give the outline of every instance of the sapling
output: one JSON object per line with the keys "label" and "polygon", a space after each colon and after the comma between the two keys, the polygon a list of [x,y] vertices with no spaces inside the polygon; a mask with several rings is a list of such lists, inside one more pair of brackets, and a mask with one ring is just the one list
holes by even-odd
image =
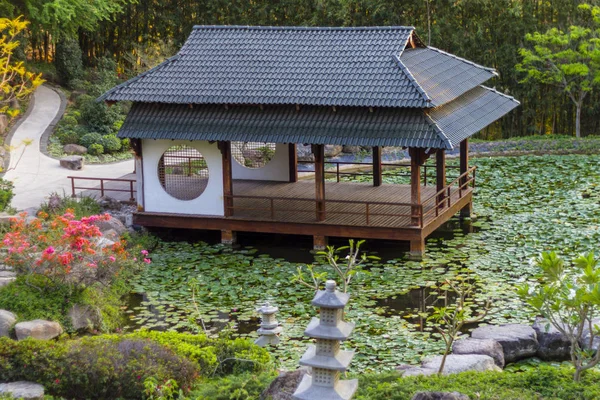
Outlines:
{"label": "sapling", "polygon": [[580,256],[574,260],[572,265],[567,266],[561,257],[554,252],[544,252],[533,262],[543,271],[536,284],[527,283],[520,286],[517,291],[518,295],[540,314],[570,342],[570,358],[575,370],[573,378],[575,382],[579,382],[583,372],[597,365],[600,361],[600,352],[593,349],[595,339],[600,333],[600,328],[595,323],[594,319],[600,311],[600,268],[593,252]]}
{"label": "sapling", "polygon": [[471,312],[474,302],[474,297],[476,289],[476,285],[469,280],[473,277],[468,277],[456,276],[453,281],[448,279],[439,287],[439,290],[445,292],[447,298],[449,293],[456,293],[456,299],[453,304],[440,307],[433,306],[433,313],[426,319],[435,322],[434,327],[442,338],[445,344],[445,348],[438,372],[438,374],[442,374],[445,366],[446,359],[452,348],[454,341],[460,336],[462,328],[466,325],[472,324],[483,320],[489,311],[492,301],[488,299],[478,315],[473,317]]}
{"label": "sapling", "polygon": [[[328,246],[326,251],[321,251],[317,252],[317,256],[323,256],[341,283],[342,292],[347,293],[349,285],[353,278],[361,271],[361,267],[369,260],[380,260],[375,256],[370,256],[365,253],[360,254],[360,247],[364,242],[364,240],[356,241],[349,239],[349,245],[336,248],[332,246]],[[297,271],[292,280],[312,289],[315,291],[319,290],[321,283],[328,279],[327,271],[317,271],[314,265],[307,265],[306,268],[310,278],[305,277],[303,267],[298,267]],[[340,254],[347,250],[348,254],[344,257],[340,257]]]}

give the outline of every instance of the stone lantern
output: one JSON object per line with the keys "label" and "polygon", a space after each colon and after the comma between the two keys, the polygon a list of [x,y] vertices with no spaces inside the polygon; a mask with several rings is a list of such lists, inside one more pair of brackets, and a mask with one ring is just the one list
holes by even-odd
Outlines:
{"label": "stone lantern", "polygon": [[281,333],[282,329],[277,320],[275,315],[279,308],[272,306],[269,302],[265,302],[257,311],[261,314],[261,321],[260,328],[256,331],[260,336],[254,343],[262,347],[270,344],[275,345],[280,342],[279,334]]}
{"label": "stone lantern", "polygon": [[316,346],[310,345],[300,361],[300,365],[311,367],[311,374],[304,376],[293,396],[294,399],[303,400],[350,400],[358,388],[358,380],[340,380],[340,373],[347,370],[354,355],[353,351],[340,350],[340,342],[348,339],[354,327],[353,323],[343,321],[344,308],[349,299],[349,294],[337,292],[335,280],[327,280],[325,291],[318,291],[311,304],[320,308],[320,318],[313,318],[305,331],[305,335],[316,339]]}

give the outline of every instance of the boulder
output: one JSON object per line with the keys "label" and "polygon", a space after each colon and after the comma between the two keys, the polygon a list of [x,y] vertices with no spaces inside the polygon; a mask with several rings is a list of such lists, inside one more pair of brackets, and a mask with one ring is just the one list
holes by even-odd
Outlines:
{"label": "boulder", "polygon": [[343,148],[343,146],[339,145],[325,145],[324,151],[325,157],[334,157],[338,155],[342,152]]}
{"label": "boulder", "polygon": [[104,249],[102,248],[113,246],[115,243],[116,242],[105,237],[101,237],[97,239],[97,244],[100,249]]}
{"label": "boulder", "polygon": [[116,232],[117,237],[121,235],[127,231],[126,226],[117,218],[111,216],[110,220],[98,220],[93,223],[101,230],[105,237],[107,232],[112,231]]}
{"label": "boulder", "polygon": [[0,288],[6,286],[12,282],[16,280],[16,273],[6,270],[0,270]]}
{"label": "boulder", "polygon": [[0,214],[0,225],[10,225],[12,219],[16,217],[15,215],[10,215],[7,213],[3,212],[1,213]]}
{"label": "boulder", "polygon": [[272,381],[268,388],[267,388],[261,393],[260,400],[293,400],[292,396],[304,376],[308,372],[306,368],[301,368],[294,371],[284,371],[280,372],[279,376]]}
{"label": "boulder", "polygon": [[297,157],[299,162],[304,161],[314,161],[314,155],[312,151],[311,145],[306,145],[298,144],[297,147]]}
{"label": "boulder", "polygon": [[417,392],[412,398],[412,400],[471,400],[467,395],[462,394],[458,392]]}
{"label": "boulder", "polygon": [[537,351],[537,355],[540,359],[548,361],[560,361],[570,359],[570,351],[571,345],[568,339],[546,319],[539,317],[537,317],[533,325],[533,329],[535,330],[539,346]]}
{"label": "boulder", "polygon": [[0,310],[0,337],[10,337],[10,331],[13,325],[16,323],[17,317],[14,313],[6,310]]}
{"label": "boulder", "polygon": [[437,370],[435,369],[419,367],[412,367],[414,368],[407,369],[403,372],[402,376],[406,377],[411,376],[418,376],[422,375],[427,376],[437,374]]}
{"label": "boulder", "polygon": [[87,330],[95,328],[100,326],[100,317],[98,313],[92,307],[85,305],[75,305],[68,311],[68,317],[70,318],[71,324],[75,330]]}
{"label": "boulder", "polygon": [[35,339],[48,340],[58,337],[63,331],[59,323],[51,321],[39,320],[35,320],[31,321],[21,322],[15,325],[15,332],[18,340],[22,340],[31,337]]}
{"label": "boulder", "polygon": [[63,152],[67,154],[71,154],[80,155],[87,154],[88,151],[86,147],[80,145],[74,144],[68,144],[63,147]]}
{"label": "boulder", "polygon": [[496,340],[490,339],[479,339],[468,338],[460,340],[454,341],[452,348],[452,354],[478,354],[490,356],[498,367],[503,368],[505,363],[503,348]]}
{"label": "boulder", "polygon": [[24,381],[17,381],[19,382],[4,383],[0,383],[0,394],[4,395],[9,393],[14,399],[33,400],[44,399],[44,387],[36,383]]}
{"label": "boulder", "polygon": [[72,170],[79,170],[83,169],[84,163],[84,159],[82,158],[84,157],[72,155],[74,156],[67,156],[60,159],[60,166],[67,169]]}
{"label": "boulder", "polygon": [[[483,371],[498,370],[500,369],[496,366],[492,357],[485,355],[476,354],[460,355],[451,354],[447,356],[443,372],[444,375],[464,372],[467,371]],[[435,357],[427,358],[422,364],[422,368],[438,371],[442,361],[443,356],[433,356]]]}
{"label": "boulder", "polygon": [[359,146],[344,145],[342,151],[343,153],[347,153],[354,154],[358,153],[361,151],[361,147]]}
{"label": "boulder", "polygon": [[98,200],[98,204],[104,209],[113,210],[120,210],[123,206],[123,204],[117,200],[111,197],[107,196],[103,196]]}
{"label": "boulder", "polygon": [[472,331],[471,337],[477,339],[492,339],[497,341],[503,348],[505,363],[511,363],[526,358],[535,356],[537,352],[538,344],[536,333],[531,326],[517,324],[508,324],[497,326],[491,325],[479,327]]}

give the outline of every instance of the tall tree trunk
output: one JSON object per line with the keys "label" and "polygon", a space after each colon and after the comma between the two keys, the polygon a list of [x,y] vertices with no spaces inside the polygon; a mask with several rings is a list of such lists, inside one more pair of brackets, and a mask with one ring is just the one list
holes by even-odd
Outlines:
{"label": "tall tree trunk", "polygon": [[582,103],[581,101],[577,103],[576,104],[576,137],[579,138],[581,137],[581,131],[580,133],[581,123],[581,115]]}

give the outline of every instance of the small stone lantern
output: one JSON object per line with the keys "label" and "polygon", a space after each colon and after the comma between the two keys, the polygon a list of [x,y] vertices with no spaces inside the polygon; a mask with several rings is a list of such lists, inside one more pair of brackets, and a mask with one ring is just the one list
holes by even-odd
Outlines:
{"label": "small stone lantern", "polygon": [[265,302],[257,311],[261,314],[261,321],[260,328],[256,331],[260,336],[254,343],[262,347],[269,345],[277,345],[280,341],[279,334],[281,333],[282,329],[277,320],[275,315],[278,311],[278,307],[272,306],[269,302]]}
{"label": "small stone lantern", "polygon": [[316,346],[310,345],[300,361],[300,365],[311,367],[311,375],[305,375],[294,393],[293,398],[299,400],[350,400],[358,388],[358,380],[340,380],[340,373],[347,370],[354,355],[354,351],[346,351],[340,350],[340,342],[348,339],[354,327],[353,323],[343,321],[344,308],[349,299],[349,294],[337,292],[335,280],[327,280],[325,291],[318,291],[311,304],[320,308],[320,318],[313,318],[305,331],[305,335],[316,339]]}

